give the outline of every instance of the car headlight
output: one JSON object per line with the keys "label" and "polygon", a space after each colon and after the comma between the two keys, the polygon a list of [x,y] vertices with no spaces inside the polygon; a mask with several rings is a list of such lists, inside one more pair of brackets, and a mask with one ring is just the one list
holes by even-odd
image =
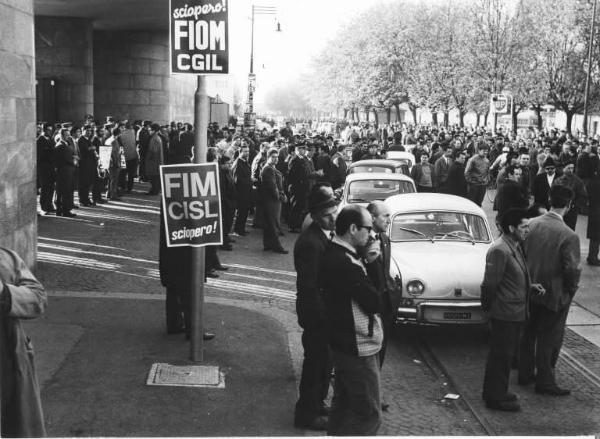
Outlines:
{"label": "car headlight", "polygon": [[419,280],[412,280],[407,283],[407,291],[409,295],[413,296],[417,296],[422,295],[425,289],[425,287],[423,283]]}

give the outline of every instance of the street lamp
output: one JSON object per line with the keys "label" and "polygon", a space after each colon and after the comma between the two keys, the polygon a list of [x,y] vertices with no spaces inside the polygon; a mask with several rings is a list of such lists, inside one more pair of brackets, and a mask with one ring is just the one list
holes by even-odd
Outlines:
{"label": "street lamp", "polygon": [[[256,15],[277,15],[277,7],[252,5],[252,14],[251,18],[252,22],[251,35],[250,71],[248,77],[248,85],[247,104],[246,111],[244,115],[244,128],[253,129],[255,125],[254,98],[254,94],[256,83],[256,76],[254,73],[254,24]],[[278,21],[276,31],[281,33],[281,27]]]}

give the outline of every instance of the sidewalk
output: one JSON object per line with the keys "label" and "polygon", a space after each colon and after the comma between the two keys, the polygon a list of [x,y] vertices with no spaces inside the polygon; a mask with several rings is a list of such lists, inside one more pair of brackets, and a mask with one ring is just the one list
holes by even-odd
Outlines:
{"label": "sidewalk", "polygon": [[42,390],[42,398],[49,436],[298,436],[305,432],[293,428],[293,409],[296,399],[296,378],[294,369],[299,367],[299,352],[290,351],[290,346],[298,346],[296,333],[289,332],[295,316],[280,310],[270,309],[263,304],[253,304],[208,297],[205,301],[205,328],[216,334],[216,338],[205,343],[203,365],[218,366],[225,375],[225,389],[215,389],[180,387],[146,386],[146,379],[153,363],[189,364],[189,346],[182,334],[166,335],[164,319],[164,297],[150,294],[132,299],[115,298],[108,294],[81,293],[80,297],[60,297],[63,293],[50,294],[48,311],[44,318],[25,324],[36,346],[36,365]]}

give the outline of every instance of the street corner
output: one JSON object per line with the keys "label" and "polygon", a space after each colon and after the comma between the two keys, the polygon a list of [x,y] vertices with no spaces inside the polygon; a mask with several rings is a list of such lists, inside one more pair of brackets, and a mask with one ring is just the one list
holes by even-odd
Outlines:
{"label": "street corner", "polygon": [[[44,344],[48,352],[58,349],[62,354],[60,364],[50,364],[42,351],[38,358],[42,371],[42,398],[49,436],[127,436],[132,432],[146,436],[202,436],[293,435],[293,407],[296,400],[296,383],[286,335],[280,319],[266,316],[264,312],[208,300],[204,308],[204,329],[217,334],[214,340],[204,342],[204,365],[217,366],[224,376],[225,387],[212,389],[187,387],[147,386],[145,382],[154,363],[179,365],[189,364],[189,343],[182,334],[166,335],[164,323],[164,302],[159,300],[112,299],[105,293],[101,298],[91,295],[87,298],[55,297],[53,305],[44,319],[32,326],[32,335]],[[62,324],[66,316],[70,316],[70,325]]]}

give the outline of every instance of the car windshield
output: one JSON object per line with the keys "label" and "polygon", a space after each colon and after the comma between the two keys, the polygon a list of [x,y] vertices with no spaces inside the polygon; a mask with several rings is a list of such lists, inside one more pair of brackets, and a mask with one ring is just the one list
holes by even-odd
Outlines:
{"label": "car windshield", "polygon": [[357,180],[349,184],[347,199],[349,203],[365,203],[377,200],[384,200],[393,195],[408,193],[414,193],[415,191],[413,184],[409,181],[391,180]]}
{"label": "car windshield", "polygon": [[393,173],[394,169],[389,167],[379,166],[375,165],[375,166],[362,165],[360,166],[356,166],[351,168],[351,173],[365,173],[363,172],[371,173],[375,172],[388,173]]}
{"label": "car windshield", "polygon": [[473,242],[489,242],[490,238],[486,224],[484,219],[477,215],[460,212],[432,211],[428,212],[419,212],[399,214],[392,219],[390,238],[393,241],[448,240],[461,240]]}

